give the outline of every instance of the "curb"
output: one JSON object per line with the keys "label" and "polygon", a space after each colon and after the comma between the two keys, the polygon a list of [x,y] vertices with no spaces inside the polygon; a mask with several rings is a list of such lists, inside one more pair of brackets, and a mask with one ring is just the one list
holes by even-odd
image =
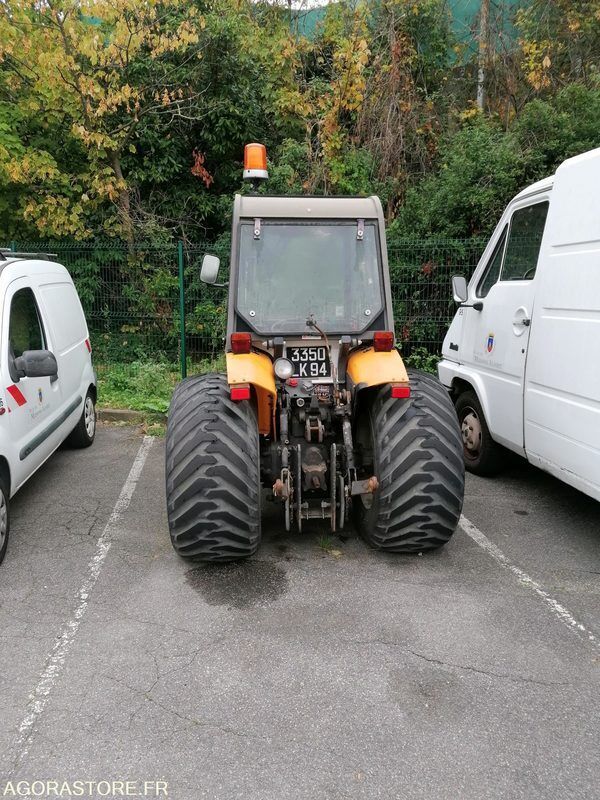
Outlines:
{"label": "curb", "polygon": [[141,424],[148,421],[161,422],[166,423],[167,417],[166,413],[154,412],[145,412],[127,409],[97,408],[97,418],[103,422],[119,422],[131,424]]}

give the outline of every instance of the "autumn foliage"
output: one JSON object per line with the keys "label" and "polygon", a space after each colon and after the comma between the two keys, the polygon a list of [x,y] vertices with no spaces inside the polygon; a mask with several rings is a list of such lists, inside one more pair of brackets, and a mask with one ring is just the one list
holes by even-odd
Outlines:
{"label": "autumn foliage", "polygon": [[0,239],[115,236],[127,241],[215,236],[227,228],[231,193],[240,188],[241,158],[245,141],[265,141],[270,154],[271,192],[379,193],[393,231],[466,235],[485,231],[489,216],[520,184],[549,170],[574,149],[599,145],[600,0],[532,0],[519,6],[496,4],[503,14],[493,21],[486,57],[486,105],[482,112],[474,106],[479,21],[474,17],[471,32],[459,37],[451,20],[452,6],[441,0],[382,0],[372,3],[345,0],[329,5],[310,36],[302,28],[303,15],[275,2],[154,0],[4,0],[0,5]]}

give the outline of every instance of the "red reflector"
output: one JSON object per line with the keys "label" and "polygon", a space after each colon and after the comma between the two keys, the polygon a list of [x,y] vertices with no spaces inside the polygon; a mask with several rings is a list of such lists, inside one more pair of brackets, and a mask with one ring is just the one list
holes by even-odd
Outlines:
{"label": "red reflector", "polygon": [[88,338],[85,340],[85,344],[88,350],[88,352],[92,352],[91,344]]}
{"label": "red reflector", "polygon": [[236,354],[250,353],[251,349],[251,333],[231,333],[231,348],[233,353]]}
{"label": "red reflector", "polygon": [[249,400],[251,396],[251,390],[249,385],[239,385],[235,386],[232,386],[230,390],[230,396],[232,401],[236,401]]}
{"label": "red reflector", "polygon": [[394,344],[394,337],[392,331],[376,331],[373,336],[373,342],[374,350],[378,352],[385,351],[392,351]]}
{"label": "red reflector", "polygon": [[27,402],[26,398],[21,391],[17,386],[14,384],[6,388],[8,392],[16,402],[19,407],[24,406]]}
{"label": "red reflector", "polygon": [[404,399],[409,398],[411,395],[410,386],[402,385],[392,385],[391,390],[391,398]]}
{"label": "red reflector", "polygon": [[285,382],[291,387],[296,387],[298,384],[298,379],[296,378],[290,378]]}

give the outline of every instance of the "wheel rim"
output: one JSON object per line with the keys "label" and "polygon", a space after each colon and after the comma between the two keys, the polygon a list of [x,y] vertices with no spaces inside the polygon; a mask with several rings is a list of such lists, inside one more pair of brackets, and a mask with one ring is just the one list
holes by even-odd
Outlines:
{"label": "wheel rim", "polygon": [[94,437],[96,423],[94,403],[91,397],[86,398],[84,409],[84,423],[87,434],[90,439]]}
{"label": "wheel rim", "polygon": [[461,432],[465,457],[470,460],[475,460],[479,457],[481,449],[482,431],[481,423],[477,412],[472,408],[466,408],[463,413],[461,424]]}
{"label": "wheel rim", "polygon": [[6,499],[3,490],[0,488],[0,552],[4,546],[6,540],[8,525],[8,513]]}

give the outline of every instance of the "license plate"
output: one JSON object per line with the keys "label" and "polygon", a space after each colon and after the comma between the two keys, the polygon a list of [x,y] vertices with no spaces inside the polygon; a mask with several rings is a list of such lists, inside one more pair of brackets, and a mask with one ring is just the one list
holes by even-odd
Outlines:
{"label": "license plate", "polygon": [[287,353],[287,356],[294,366],[294,376],[304,378],[312,378],[316,379],[326,377],[330,377],[330,364],[327,347],[322,346],[315,347],[302,347],[290,348]]}

